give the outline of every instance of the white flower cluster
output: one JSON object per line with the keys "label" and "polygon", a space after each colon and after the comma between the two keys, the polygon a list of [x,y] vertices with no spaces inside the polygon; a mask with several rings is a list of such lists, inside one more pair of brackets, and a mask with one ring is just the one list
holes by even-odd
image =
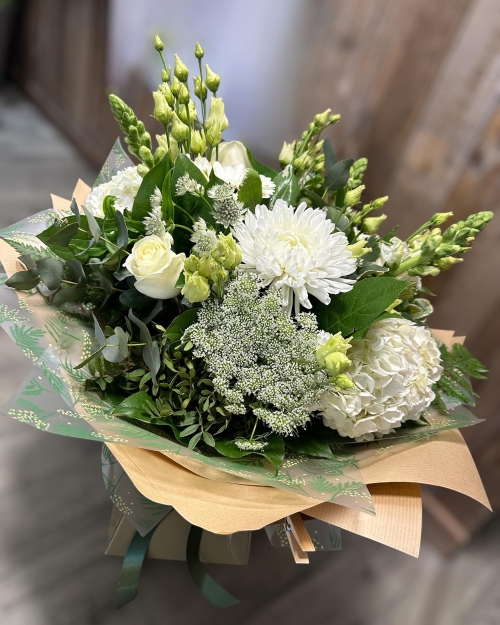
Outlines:
{"label": "white flower cluster", "polygon": [[409,419],[418,420],[434,398],[433,385],[439,378],[442,372],[439,349],[429,330],[406,319],[387,319],[373,324],[364,339],[354,340],[348,354],[351,364],[348,374],[356,386],[351,390],[342,392],[331,390],[321,398],[322,412],[325,425],[337,430],[343,436],[352,437],[359,441],[367,441],[391,433]]}
{"label": "white flower cluster", "polygon": [[207,228],[206,222],[201,217],[193,225],[193,233],[191,236],[190,240],[195,244],[192,249],[193,253],[201,258],[208,256],[217,244],[217,235],[214,230]]}
{"label": "white flower cluster", "polygon": [[228,183],[215,185],[208,190],[207,195],[214,200],[213,209],[213,215],[216,222],[221,224],[226,227],[233,226],[241,222],[247,210],[244,206],[242,202],[238,200],[237,194],[232,186]]}
{"label": "white flower cluster", "polygon": [[123,213],[125,209],[131,210],[139,188],[143,180],[137,171],[137,167],[129,167],[120,171],[107,182],[95,187],[88,195],[85,205],[89,212],[96,217],[104,218],[103,203],[106,196],[113,196],[116,198],[115,203],[115,208]]}
{"label": "white flower cluster", "polygon": [[204,187],[193,179],[186,173],[177,180],[176,185],[176,195],[181,196],[186,194],[197,195],[199,196],[204,194]]}
{"label": "white flower cluster", "polygon": [[152,209],[148,216],[144,218],[143,222],[145,226],[146,236],[155,235],[161,238],[165,237],[167,233],[166,230],[166,225],[163,220],[162,209],[162,195],[159,188],[155,187],[154,193],[150,197],[150,201]]}
{"label": "white flower cluster", "polygon": [[234,441],[237,448],[243,451],[262,451],[268,444],[267,442],[259,440],[251,439],[253,440],[241,439],[237,439]]}
{"label": "white flower cluster", "polygon": [[274,432],[284,435],[292,435],[298,427],[304,427],[309,420],[311,408],[328,388],[326,371],[319,368],[315,356],[319,333],[314,315],[307,313],[299,316],[296,323],[282,311],[282,297],[274,287],[261,294],[257,279],[253,274],[246,272],[238,275],[229,283],[223,303],[208,301],[200,310],[197,323],[191,326],[186,333],[186,340],[192,341],[194,357],[203,358],[213,380],[215,389],[226,401],[225,409],[234,414],[246,414],[251,412]]}
{"label": "white flower cluster", "polygon": [[309,208],[303,203],[296,209],[283,200],[276,200],[272,210],[263,205],[256,206],[255,214],[248,212],[244,222],[233,227],[232,231],[242,251],[244,265],[255,271],[266,286],[272,284],[282,291],[285,301],[285,306],[290,315],[295,298],[295,313],[299,314],[300,306],[311,309],[310,294],[325,304],[330,304],[330,295],[350,291],[353,287],[355,280],[346,277],[356,271],[356,259],[347,248],[348,240],[343,232],[334,232],[336,226],[327,218],[324,210]]}

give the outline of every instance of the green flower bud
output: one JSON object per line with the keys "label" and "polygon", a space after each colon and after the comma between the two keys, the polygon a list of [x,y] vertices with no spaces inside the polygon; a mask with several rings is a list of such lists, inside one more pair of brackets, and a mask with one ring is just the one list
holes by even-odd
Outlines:
{"label": "green flower bud", "polygon": [[207,146],[206,140],[202,132],[196,130],[192,132],[191,143],[191,149],[193,153],[198,154],[202,154],[206,152]]}
{"label": "green flower bud", "polygon": [[293,164],[294,169],[298,172],[301,172],[307,170],[313,164],[313,160],[311,156],[306,152],[301,155],[301,156],[294,159]]}
{"label": "green flower bud", "polygon": [[210,296],[210,286],[208,280],[196,272],[186,276],[186,281],[181,293],[190,303],[203,302]]}
{"label": "green flower bud", "polygon": [[173,107],[174,103],[174,97],[172,92],[168,84],[167,83],[163,83],[158,87],[158,91],[162,93],[169,106]]}
{"label": "green flower bud", "polygon": [[192,254],[186,258],[184,265],[184,269],[187,273],[191,274],[199,271],[201,262],[199,258],[196,255]]}
{"label": "green flower bud", "polygon": [[[201,259],[198,271],[200,275],[206,278],[211,278],[214,282],[218,281],[212,276],[219,277],[218,271],[221,266],[212,258],[209,256]],[[227,272],[226,275],[227,278]]]}
{"label": "green flower bud", "polygon": [[471,216],[466,220],[465,225],[472,228],[482,231],[492,219],[494,215],[492,211],[483,211]]}
{"label": "green flower bud", "polygon": [[347,206],[353,206],[359,203],[362,193],[365,188],[365,185],[361,185],[353,189],[348,191],[345,195],[344,204]]}
{"label": "green flower bud", "polygon": [[431,257],[437,249],[442,243],[442,235],[435,233],[437,234],[432,234],[426,238],[422,245],[421,250],[422,255],[427,257]]}
{"label": "green flower bud", "polygon": [[159,52],[162,52],[164,49],[164,45],[161,39],[158,35],[155,35],[154,44],[155,49]]}
{"label": "green flower bud", "polygon": [[347,246],[347,248],[355,258],[360,258],[364,255],[372,251],[372,248],[366,247],[367,241],[366,239],[362,239],[352,244]]}
{"label": "green flower bud", "polygon": [[187,66],[183,63],[176,53],[174,56],[175,61],[174,70],[174,75],[183,83],[187,81],[189,73]]}
{"label": "green flower bud", "polygon": [[328,372],[331,377],[335,377],[346,372],[349,367],[351,363],[348,357],[344,354],[340,352],[332,352],[327,354],[324,361],[324,365]]}
{"label": "green flower bud", "polygon": [[458,258],[450,256],[446,256],[448,257],[438,259],[433,262],[439,269],[444,271],[450,269],[454,265],[463,262],[463,258]]}
{"label": "green flower bud", "polygon": [[429,223],[429,226],[438,226],[442,224],[449,219],[449,218],[453,216],[453,212],[448,212],[446,213],[436,213],[432,218]]}
{"label": "green flower bud", "polygon": [[195,49],[195,56],[198,60],[199,59],[203,58],[204,54],[204,51],[199,43],[197,41]]}
{"label": "green flower bud", "polygon": [[171,135],[179,142],[185,142],[189,137],[189,127],[184,123],[179,118],[175,112],[173,114],[173,122],[171,131]]}
{"label": "green flower bud", "polygon": [[167,70],[163,69],[162,69],[161,73],[161,77],[163,82],[166,83],[170,80],[170,76]]}
{"label": "green flower bud", "polygon": [[220,264],[216,263],[216,269],[211,273],[210,278],[215,284],[220,285],[227,280],[229,274],[227,270]]}
{"label": "green flower bud", "polygon": [[202,80],[200,76],[197,76],[193,77],[195,95],[202,101],[206,100],[207,96],[207,88],[205,84]]}
{"label": "green flower bud", "polygon": [[209,114],[206,121],[206,128],[208,129],[212,127],[214,123],[220,124],[221,132],[227,129],[229,125],[224,109],[224,104],[222,98],[211,97],[210,108]]}
{"label": "green flower bud", "polygon": [[279,161],[280,165],[284,168],[285,167],[293,162],[294,154],[295,142],[291,143],[284,142],[282,149],[279,156]]}
{"label": "green flower bud", "polygon": [[159,90],[153,93],[155,105],[153,114],[154,118],[164,125],[167,125],[171,118],[173,113],[172,109],[170,108],[164,95]]}
{"label": "green flower bud", "polygon": [[145,146],[141,146],[139,149],[139,155],[141,159],[148,167],[152,167],[154,164],[154,159],[151,150]]}
{"label": "green flower bud", "polygon": [[[179,153],[179,149],[177,141],[172,137],[170,137],[170,152],[172,160],[174,162]],[[169,151],[169,146],[167,140],[167,138],[165,134],[161,135],[155,135],[159,146],[161,146],[165,151],[165,153]]]}
{"label": "green flower bud", "polygon": [[379,228],[382,223],[388,217],[385,214],[378,217],[371,217],[365,219],[362,224],[361,228],[364,233],[373,234],[377,232]]}
{"label": "green flower bud", "polygon": [[211,253],[212,258],[223,266],[226,270],[232,270],[240,264],[242,260],[242,254],[241,250],[234,240],[232,234],[225,235],[219,234],[217,243]]}
{"label": "green flower bud", "polygon": [[222,140],[222,134],[221,125],[219,122],[215,122],[210,128],[207,128],[206,134],[208,143],[212,146],[218,145]]}
{"label": "green flower bud", "polygon": [[161,161],[163,159],[167,152],[163,147],[159,146],[156,150],[154,154],[154,163],[155,165]]}
{"label": "green flower bud", "polygon": [[372,210],[376,210],[380,209],[385,205],[389,198],[389,196],[383,196],[383,197],[376,199],[375,200],[371,202]]}
{"label": "green flower bud", "polygon": [[437,257],[441,258],[452,255],[458,253],[463,249],[458,245],[442,243],[436,251],[435,253]]}
{"label": "green flower bud", "polygon": [[331,110],[329,107],[327,110],[320,114],[315,115],[314,121],[314,125],[318,128],[322,128],[323,127],[327,124],[329,116],[331,115]]}
{"label": "green flower bud", "polygon": [[188,89],[185,84],[182,83],[179,90],[178,99],[181,104],[186,104],[189,102],[190,98],[190,94]]}
{"label": "green flower bud", "polygon": [[210,68],[208,64],[206,64],[206,84],[209,90],[215,94],[219,88],[221,80],[221,76],[213,72]]}
{"label": "green flower bud", "polygon": [[353,381],[346,375],[340,375],[335,378],[333,382],[336,388],[340,390],[348,390],[354,388],[355,385]]}
{"label": "green flower bud", "polygon": [[140,163],[137,167],[137,171],[139,175],[143,178],[149,171],[149,167],[148,167],[142,163]]}
{"label": "green flower bud", "polygon": [[411,276],[435,276],[439,275],[440,271],[438,267],[430,265],[419,265],[408,270],[408,274]]}
{"label": "green flower bud", "polygon": [[341,115],[339,114],[333,114],[335,115],[331,115],[329,121],[330,124],[336,124],[341,119]]}
{"label": "green flower bud", "polygon": [[174,78],[171,83],[170,87],[172,94],[176,97],[179,95],[181,84],[175,75]]}
{"label": "green flower bud", "polygon": [[332,336],[315,351],[315,356],[319,365],[321,366],[325,366],[325,360],[327,355],[331,353],[340,353],[345,355],[350,347],[351,338],[345,339],[342,336],[340,332],[339,332]]}

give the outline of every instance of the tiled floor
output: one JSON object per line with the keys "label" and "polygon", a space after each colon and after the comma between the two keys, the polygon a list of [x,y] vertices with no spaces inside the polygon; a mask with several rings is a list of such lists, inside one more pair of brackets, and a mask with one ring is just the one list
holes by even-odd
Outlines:
{"label": "tiled floor", "polygon": [[[215,577],[243,601],[240,606],[221,612],[207,604],[193,585],[183,563],[150,561],[146,564],[138,600],[116,613],[114,599],[121,561],[103,555],[110,507],[100,476],[100,451],[99,444],[47,434],[0,416],[0,625],[135,625],[167,623],[171,625],[217,624],[266,625],[271,623],[329,625],[499,625],[500,619],[500,518],[492,522],[475,540],[452,560],[445,561],[431,546],[424,543],[419,561],[345,532],[343,552],[315,555],[310,566],[295,566],[288,551],[271,548],[263,534],[255,535],[250,564],[245,568],[211,567]],[[48,206],[51,192],[68,198],[78,176],[91,184],[95,175],[63,138],[44,121],[32,106],[13,92],[0,94],[0,228]],[[7,400],[28,367],[4,334],[0,332],[0,402]]]}

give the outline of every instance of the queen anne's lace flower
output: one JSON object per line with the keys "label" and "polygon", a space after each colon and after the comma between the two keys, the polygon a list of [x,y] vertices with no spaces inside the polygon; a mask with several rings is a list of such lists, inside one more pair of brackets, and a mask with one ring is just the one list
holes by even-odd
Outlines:
{"label": "queen anne's lace flower", "polygon": [[274,288],[261,292],[256,277],[247,271],[238,275],[229,283],[222,304],[214,300],[204,303],[198,315],[198,321],[187,329],[185,339],[193,344],[193,355],[203,359],[214,383],[214,388],[225,400],[225,409],[234,414],[253,414],[264,422],[269,429],[283,435],[292,435],[298,427],[304,427],[309,420],[312,408],[328,387],[326,370],[318,368],[315,353],[318,341],[318,330],[312,314],[300,315],[296,323],[282,311],[282,299],[278,291]]}
{"label": "queen anne's lace flower", "polygon": [[277,200],[272,210],[263,205],[256,206],[255,214],[248,212],[244,222],[233,227],[233,233],[243,253],[243,263],[250,269],[254,269],[265,285],[273,284],[282,291],[289,315],[295,298],[295,314],[299,313],[301,305],[306,308],[311,308],[310,294],[325,304],[330,304],[330,295],[350,291],[355,281],[346,277],[356,270],[356,260],[347,248],[348,240],[343,232],[334,232],[335,227],[322,209],[308,208],[304,202],[296,209],[281,200]]}
{"label": "queen anne's lace flower", "polygon": [[387,319],[373,324],[364,339],[354,340],[348,354],[351,364],[348,374],[356,386],[350,391],[329,391],[321,398],[322,412],[325,425],[338,430],[340,434],[360,441],[369,440],[391,433],[405,421],[418,419],[434,399],[433,384],[441,377],[440,351],[428,328],[416,325],[405,319]]}
{"label": "queen anne's lace flower", "polygon": [[120,171],[107,182],[95,187],[89,194],[85,203],[86,207],[90,213],[97,217],[104,218],[103,203],[106,196],[114,196],[116,199],[114,207],[122,213],[126,209],[132,210],[133,203],[143,179],[138,173],[136,167],[129,167]]}

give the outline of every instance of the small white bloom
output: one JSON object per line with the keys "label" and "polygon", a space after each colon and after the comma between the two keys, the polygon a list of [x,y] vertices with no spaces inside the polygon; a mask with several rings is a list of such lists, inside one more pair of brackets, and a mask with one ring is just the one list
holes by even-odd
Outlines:
{"label": "small white bloom", "polygon": [[136,279],[135,288],[143,294],[156,299],[169,299],[180,293],[180,289],[176,289],[175,286],[184,266],[185,254],[174,254],[171,248],[172,238],[170,234],[166,234],[164,238],[154,235],[149,235],[136,242],[124,265]]}
{"label": "small white bloom", "polygon": [[154,190],[154,192],[150,197],[150,203],[152,208],[161,208],[162,204],[162,194],[159,188],[156,186]]}
{"label": "small white bloom", "polygon": [[263,199],[272,197],[276,188],[276,186],[272,179],[263,175],[259,175],[262,183],[262,195]]}
{"label": "small white bloom", "polygon": [[212,170],[212,166],[210,162],[209,162],[207,158],[199,155],[195,158],[193,162],[198,168],[205,176],[208,180],[210,176]]}
{"label": "small white bloom", "polygon": [[380,245],[380,255],[378,260],[377,258],[377,264],[391,266],[401,264],[410,254],[410,250],[408,244],[396,237],[392,237],[389,242],[381,240]]}
{"label": "small white bloom", "polygon": [[154,206],[148,216],[144,218],[143,222],[145,226],[146,235],[155,235],[161,238],[165,238],[167,236],[166,225],[163,219],[161,206],[158,207]]}
{"label": "small white bloom", "polygon": [[236,166],[242,164],[246,169],[251,167],[248,157],[247,150],[243,143],[239,141],[220,142],[218,149],[219,155],[218,159],[222,166]]}
{"label": "small white bloom", "polygon": [[228,227],[233,226],[241,222],[247,211],[242,202],[238,200],[237,193],[230,183],[215,185],[208,190],[207,195],[214,200],[213,209],[213,215],[216,222]]}
{"label": "small white bloom", "polygon": [[244,179],[246,172],[246,168],[241,164],[234,166],[224,166],[219,162],[215,161],[213,165],[214,174],[221,180],[225,182],[235,189],[239,189]]}
{"label": "small white bloom", "polygon": [[240,450],[245,451],[262,451],[268,444],[267,442],[259,440],[235,439],[235,444]]}
{"label": "small white bloom", "polygon": [[301,305],[306,308],[312,308],[308,295],[312,295],[325,304],[330,304],[330,295],[350,291],[355,281],[345,277],[356,271],[356,260],[347,249],[348,241],[344,233],[334,231],[335,227],[322,209],[308,208],[304,202],[296,209],[282,200],[277,200],[272,210],[262,205],[255,206],[255,214],[248,212],[244,222],[233,227],[233,233],[243,253],[243,263],[249,269],[254,269],[265,285],[273,284],[282,291],[287,309],[290,315],[295,298],[295,314],[299,314]]}
{"label": "small white bloom", "polygon": [[139,188],[143,180],[137,171],[137,167],[129,167],[120,171],[107,182],[95,187],[88,195],[85,205],[89,212],[96,217],[104,218],[103,203],[106,196],[113,196],[116,198],[115,203],[115,208],[123,213],[125,209],[131,210]]}
{"label": "small white bloom", "polygon": [[186,173],[177,180],[176,187],[176,195],[181,196],[186,194],[199,195],[204,195],[204,187],[193,179]]}
{"label": "small white bloom", "polygon": [[195,244],[192,249],[193,252],[201,257],[209,255],[216,245],[217,243],[217,236],[214,230],[208,228],[206,223],[201,217],[197,222],[193,224],[193,233],[191,236],[190,240]]}
{"label": "small white bloom", "polygon": [[326,426],[338,430],[340,435],[354,438],[359,441],[370,440],[391,433],[409,419],[417,420],[434,399],[433,384],[440,378],[442,371],[439,349],[429,330],[406,319],[386,319],[373,325],[363,340],[353,340],[348,354],[351,361],[348,373],[355,385],[354,389],[342,392],[334,390],[327,392],[321,399],[323,419]]}

